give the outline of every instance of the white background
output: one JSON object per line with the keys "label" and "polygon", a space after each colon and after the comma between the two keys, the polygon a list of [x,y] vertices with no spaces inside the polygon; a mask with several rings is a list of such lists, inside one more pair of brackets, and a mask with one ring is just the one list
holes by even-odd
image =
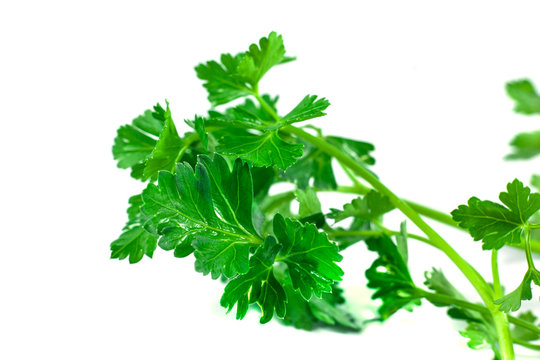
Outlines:
{"label": "white background", "polygon": [[[377,145],[375,170],[386,184],[399,195],[449,212],[472,195],[493,200],[515,176],[525,181],[538,169],[538,161],[509,163],[502,161],[514,133],[538,128],[538,118],[515,115],[503,88],[506,81],[527,76],[540,85],[540,5],[535,1],[338,1],[277,1],[118,2],[114,1],[3,1],[0,6],[0,84],[2,172],[1,200],[0,321],[0,359],[239,359],[254,358],[419,359],[491,359],[490,351],[470,351],[458,331],[463,326],[448,319],[444,311],[426,304],[411,313],[401,312],[385,324],[368,326],[362,334],[340,334],[322,330],[310,333],[285,327],[275,322],[260,327],[256,311],[240,322],[218,306],[223,285],[193,271],[193,259],[174,259],[172,254],[157,250],[153,260],[147,259],[136,265],[109,259],[109,243],[117,237],[126,219],[127,198],[141,190],[143,185],[130,179],[128,172],[117,169],[110,152],[116,129],[155,103],[169,99],[177,125],[184,131],[183,119],[207,112],[206,94],[192,68],[200,62],[217,58],[220,53],[241,51],[273,30],[283,34],[288,54],[299,57],[296,62],[273,69],[261,83],[262,91],[281,94],[281,113],[286,112],[307,93],[328,97],[332,104],[326,117],[313,122],[329,133],[369,141]],[[361,318],[375,309],[364,286],[363,272],[374,258],[360,246],[348,250],[342,263],[350,309]],[[476,302],[474,291],[441,255],[421,244],[411,244],[410,256],[416,281],[421,284],[423,270],[440,266]],[[433,224],[461,252],[489,278],[488,255],[464,233]],[[525,269],[525,259],[518,251],[504,250],[502,279],[510,289],[517,285]],[[325,207],[338,206],[343,199],[325,196]],[[517,347],[520,358],[536,358]],[[397,223],[403,219],[397,214],[390,219]]]}

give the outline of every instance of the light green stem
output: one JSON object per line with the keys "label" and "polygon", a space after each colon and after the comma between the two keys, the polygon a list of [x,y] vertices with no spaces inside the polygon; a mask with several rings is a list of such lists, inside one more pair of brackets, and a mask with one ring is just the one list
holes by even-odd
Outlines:
{"label": "light green stem", "polygon": [[[436,293],[429,292],[422,289],[417,288],[413,294],[413,295],[418,296],[437,303],[445,304],[450,306],[453,305],[466,309],[472,310],[486,315],[490,315],[490,311],[485,307],[479,304],[470,303],[470,302],[445,295]],[[530,322],[508,315],[508,321],[513,324],[538,334],[540,334],[540,330],[537,326]]]}
{"label": "light green stem", "polygon": [[[389,230],[385,229],[386,230],[377,230],[355,231],[334,231],[329,234],[330,238],[338,239],[341,237],[351,236],[362,237],[379,236],[384,234],[389,235],[401,235],[402,232]],[[430,245],[435,246],[431,240],[425,237],[416,234],[406,233],[409,238],[415,239]]]}
{"label": "light green stem", "polygon": [[501,298],[503,296],[502,289],[500,281],[498,266],[498,252],[495,248],[492,251],[491,261],[492,275],[493,283],[494,295],[495,299]]}
{"label": "light green stem", "polygon": [[540,351],[540,345],[534,344],[529,343],[520,339],[514,338],[512,338],[513,342],[519,345],[533,350]]}

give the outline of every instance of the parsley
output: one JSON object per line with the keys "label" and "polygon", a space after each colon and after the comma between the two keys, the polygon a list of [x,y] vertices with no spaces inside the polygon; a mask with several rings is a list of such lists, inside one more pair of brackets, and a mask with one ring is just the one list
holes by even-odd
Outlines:
{"label": "parsley", "polygon": [[[447,309],[449,317],[461,323],[460,333],[472,349],[490,347],[497,359],[513,359],[515,344],[537,350],[540,333],[535,314],[526,311],[515,317],[507,313],[519,310],[522,300],[532,300],[533,285],[540,285],[540,272],[536,269],[532,254],[540,248],[534,237],[540,205],[540,195],[516,179],[509,183],[497,202],[472,197],[449,215],[400,198],[383,184],[370,168],[375,162],[373,145],[365,141],[324,134],[322,130],[303,122],[325,116],[331,102],[318,95],[303,95],[297,105],[279,114],[278,96],[260,93],[260,80],[275,66],[295,60],[286,54],[282,36],[272,32],[236,55],[227,54],[195,66],[196,74],[208,92],[211,110],[184,121],[193,130],[180,134],[167,101],[164,107],[158,104],[118,130],[112,153],[120,168],[131,169],[131,177],[145,182],[145,190],[129,199],[128,220],[118,239],[111,242],[111,258],[137,263],[146,256],[151,258],[158,247],[182,258],[193,256],[196,271],[226,283],[220,303],[228,312],[235,310],[237,319],[242,319],[252,307],[261,312],[260,323],[266,323],[276,318],[299,329],[310,330],[321,327],[357,331],[373,320],[384,322],[401,310],[414,311],[426,300],[434,306]],[[347,291],[341,288],[343,249],[363,242],[376,259],[370,264],[362,264],[373,301],[378,304],[377,314],[363,323],[346,299]],[[423,283],[414,279],[408,264],[415,261],[415,254],[407,248],[410,240],[422,242],[445,254],[456,266],[475,289],[481,303],[469,301],[439,269],[427,271]],[[465,230],[491,254],[491,284],[426,221],[425,217]],[[515,290],[505,293],[499,277],[498,251],[510,246],[520,248],[524,254],[527,266],[523,280]],[[540,98],[530,82],[523,80],[507,84],[508,95],[516,101],[515,111],[525,114],[540,113]],[[508,158],[523,159],[540,154],[540,136],[535,132],[518,135],[512,143],[516,151]],[[342,208],[326,211],[317,194],[322,191],[350,194],[350,199]],[[383,218],[390,212],[404,218],[399,229],[388,228]],[[288,183],[294,190],[269,195],[277,183]],[[336,165],[350,178],[352,185],[339,184]],[[422,234],[408,232],[407,222],[413,223]],[[292,202],[298,202],[298,211],[293,211]]]}

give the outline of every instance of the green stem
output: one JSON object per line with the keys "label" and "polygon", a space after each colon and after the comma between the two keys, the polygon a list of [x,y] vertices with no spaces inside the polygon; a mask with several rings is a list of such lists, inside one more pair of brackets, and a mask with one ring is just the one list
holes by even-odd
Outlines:
{"label": "green stem", "polygon": [[535,269],[534,262],[532,258],[531,249],[531,242],[530,238],[531,230],[529,225],[524,226],[525,238],[525,248],[526,258],[528,265],[529,269]]}
{"label": "green stem", "polygon": [[175,172],[176,165],[180,160],[186,151],[190,147],[192,143],[199,139],[199,135],[197,133],[193,133],[187,137],[184,141],[184,145],[182,147],[179,151],[173,164],[173,168],[172,168],[171,172]]}
{"label": "green stem", "polygon": [[512,341],[517,344],[524,347],[534,350],[540,351],[540,345],[534,344],[529,343],[523,340],[515,338],[512,338]]}
{"label": "green stem", "polygon": [[[464,300],[454,298],[443,294],[433,293],[417,288],[412,295],[422,297],[435,303],[439,303],[447,305],[454,305],[461,308],[475,311],[486,315],[490,315],[490,310],[483,306],[479,304],[475,304]],[[526,321],[512,316],[508,316],[508,321],[513,324],[536,333],[540,334],[540,330],[537,326],[532,323]]]}
{"label": "green stem", "polygon": [[[338,230],[336,231],[332,231],[329,235],[330,238],[336,238],[349,236],[366,237],[374,236],[379,236],[384,234],[389,235],[401,235],[401,232],[386,229],[384,230],[377,230],[355,231],[342,231]],[[407,232],[407,236],[433,246],[435,246],[432,241],[425,237],[419,235],[408,233]]]}
{"label": "green stem", "polygon": [[503,295],[502,289],[500,281],[498,266],[498,252],[495,248],[494,250],[492,250],[491,262],[492,274],[493,281],[494,297],[497,299],[502,297]]}

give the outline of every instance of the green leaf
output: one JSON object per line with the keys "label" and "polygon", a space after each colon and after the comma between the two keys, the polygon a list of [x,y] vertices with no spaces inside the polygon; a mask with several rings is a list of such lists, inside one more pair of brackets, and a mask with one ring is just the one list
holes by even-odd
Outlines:
{"label": "green leaf", "polygon": [[241,61],[238,66],[238,72],[241,77],[252,86],[255,87],[267,71],[274,66],[281,63],[284,59],[285,55],[285,49],[281,35],[277,35],[275,32],[271,32],[266,38],[264,37],[260,39],[258,47],[256,44],[251,44],[247,53],[243,56]]}
{"label": "green leaf", "polygon": [[277,260],[287,264],[294,290],[298,289],[305,299],[309,300],[313,294],[320,298],[324,292],[332,292],[331,285],[336,281],[340,281],[344,271],[335,263],[341,261],[342,257],[338,252],[338,248],[328,240],[327,235],[318,231],[314,225],[308,223],[303,225],[296,220],[282,218],[281,214],[276,214],[273,223],[273,231],[279,242],[283,247],[280,252]]}
{"label": "green leaf", "polygon": [[130,228],[124,231],[117,240],[113,241],[110,246],[111,248],[111,259],[117,259],[122,260],[129,256],[129,263],[133,264],[138,262],[146,255],[151,258],[156,248],[156,244],[157,236],[148,232],[141,224]]}
{"label": "green leaf", "polygon": [[143,179],[143,170],[147,159],[151,154],[165,125],[164,110],[158,103],[154,108],[155,111],[147,110],[141,115],[133,120],[132,124],[122,126],[118,129],[112,150],[114,159],[118,161],[118,167],[124,169],[132,168],[132,177],[139,179]]}
{"label": "green leaf", "polygon": [[[430,289],[437,293],[461,300],[466,300],[464,296],[454,287],[446,277],[441,270],[440,270],[434,268],[430,271],[426,271],[424,274],[425,276],[425,280],[424,284]],[[445,305],[436,303],[432,302],[435,306],[447,306]]]}
{"label": "green leaf", "polygon": [[167,101],[167,107],[165,113],[164,112],[165,123],[158,140],[151,154],[147,160],[145,166],[143,173],[143,179],[156,178],[159,171],[164,170],[172,171],[174,169],[179,153],[183,146],[183,142],[179,136],[171,116],[171,112],[169,107],[169,103]]}
{"label": "green leaf", "polygon": [[270,167],[261,167],[251,166],[251,172],[253,183],[254,198],[258,201],[260,201],[266,197],[271,186],[276,182],[277,172],[274,168]]}
{"label": "green leaf", "polygon": [[278,168],[283,170],[295,163],[298,158],[302,155],[302,144],[295,144],[282,140],[279,136],[277,131],[272,131],[257,135],[248,132],[241,129],[231,129],[219,135],[218,139],[219,145],[216,151],[224,155],[238,157],[249,162],[255,166],[264,167],[276,166]]}
{"label": "green leaf", "polygon": [[111,258],[122,260],[128,257],[131,264],[139,262],[145,254],[151,259],[155,250],[158,236],[148,231],[145,226],[148,219],[145,215],[141,213],[140,208],[142,204],[142,199],[141,195],[135,195],[128,200],[130,205],[127,211],[129,220],[124,228],[122,233],[118,239],[112,242],[110,246],[111,250]]}
{"label": "green leaf", "polygon": [[323,116],[325,116],[324,110],[330,105],[329,101],[325,98],[321,98],[317,100],[317,95],[306,95],[303,99],[297,106],[281,119],[284,123],[289,124],[303,121]]}
{"label": "green leaf", "polygon": [[532,131],[534,132],[521,133],[515,136],[509,145],[513,146],[513,152],[505,157],[507,159],[513,160],[520,159],[528,159],[536,156],[540,154],[540,131]]}
{"label": "green leaf", "polygon": [[515,101],[515,105],[514,112],[530,115],[531,114],[540,114],[540,97],[536,91],[532,83],[528,80],[517,80],[506,84],[506,89],[508,96]]}
{"label": "green leaf", "polygon": [[377,252],[379,256],[366,271],[365,274],[368,281],[367,287],[375,290],[371,299],[382,299],[382,304],[378,310],[381,320],[387,319],[400,309],[412,309],[412,305],[420,305],[420,300],[406,294],[406,291],[417,289],[413,281],[406,263],[395,244],[390,237],[384,235],[382,236],[369,238],[365,240],[368,250]]}
{"label": "green leaf", "polygon": [[206,88],[209,94],[208,98],[214,106],[224,104],[241,97],[252,94],[257,87],[258,83],[267,71],[274,66],[278,64],[287,62],[292,60],[292,58],[286,57],[282,37],[274,32],[271,32],[268,37],[260,38],[259,45],[253,44],[249,47],[249,51],[233,56],[229,54],[223,54],[220,59],[220,63],[213,61],[209,61],[204,64],[199,64],[195,69],[198,77],[205,82],[203,86]]}
{"label": "green leaf", "polygon": [[337,184],[332,166],[332,158],[315,147],[307,143],[301,142],[304,146],[305,151],[303,156],[283,173],[283,176],[290,181],[295,182],[298,188],[305,189],[309,187],[311,179],[313,179],[313,186],[322,189],[337,189]]}
{"label": "green leaf", "polygon": [[206,82],[202,85],[208,90],[208,100],[215,106],[227,103],[238,98],[246,96],[251,93],[245,82],[238,73],[237,69],[244,55],[240,54],[235,56],[228,54],[221,54],[220,63],[213,61],[209,61],[204,64],[199,64],[195,69],[198,78]]}
{"label": "green leaf", "polygon": [[[511,330],[512,337],[520,340],[528,342],[533,341],[540,339],[540,334],[523,327],[519,326],[514,326]],[[532,324],[537,324],[538,318],[530,311],[523,312],[518,315],[518,318],[524,321],[528,322]]]}
{"label": "green leaf", "polygon": [[249,268],[249,248],[262,242],[260,237],[253,228],[251,211],[253,196],[252,183],[249,167],[237,159],[231,172],[224,158],[216,154],[213,159],[201,154],[194,171],[189,164],[177,164],[175,175],[166,171],[159,172],[158,185],[150,184],[143,192],[144,212],[152,218],[162,236],[172,235],[176,240],[176,247],[181,246],[184,254],[189,243],[194,249],[196,270],[205,274],[211,273],[213,279],[222,275],[231,278],[240,273],[246,273]]}
{"label": "green leaf", "polygon": [[298,329],[311,330],[316,328],[329,326],[343,328],[355,331],[361,329],[355,321],[352,315],[346,311],[342,305],[346,302],[342,295],[343,291],[336,282],[332,286],[332,292],[323,294],[322,298],[313,297],[309,300],[304,299],[300,292],[294,289],[291,278],[285,267],[275,266],[274,270],[277,280],[281,283],[287,297],[286,312],[283,322],[288,325],[291,325]]}
{"label": "green leaf", "polygon": [[521,306],[521,300],[530,300],[532,297],[532,293],[531,286],[532,282],[533,282],[540,287],[540,272],[533,268],[529,268],[526,273],[520,285],[513,291],[507,294],[501,298],[494,301],[495,305],[499,305],[499,310],[507,313],[517,311]]}
{"label": "green leaf", "polygon": [[461,335],[469,339],[467,343],[468,347],[476,350],[484,348],[490,346],[490,340],[487,334],[483,325],[473,322],[468,325],[466,329],[460,332]]}
{"label": "green leaf", "polygon": [[329,296],[325,293],[321,299],[314,297],[308,302],[309,308],[314,317],[326,324],[331,325],[339,325],[349,329],[358,331],[360,328],[351,315],[339,307],[334,303],[328,300]]}
{"label": "green leaf", "polygon": [[274,238],[268,236],[262,246],[258,247],[256,251],[249,261],[249,270],[246,274],[240,275],[227,284],[220,302],[221,306],[226,307],[229,313],[235,305],[237,306],[236,319],[242,319],[246,315],[249,304],[256,302],[262,311],[261,323],[267,323],[273,318],[274,311],[278,317],[284,317],[286,312],[286,295],[281,285],[276,279],[274,275],[273,268],[275,258],[281,247]]}
{"label": "green leaf", "polygon": [[199,136],[201,143],[206,150],[208,147],[208,135],[205,128],[205,123],[206,119],[204,117],[198,116],[196,115],[194,120],[193,121],[189,120],[185,120],[186,124],[187,124],[194,129]]}
{"label": "green leaf", "polygon": [[407,230],[406,221],[404,221],[400,223],[400,234],[396,236],[396,242],[398,250],[406,265],[408,262],[408,234]]}
{"label": "green leaf", "polygon": [[519,180],[516,179],[507,185],[507,192],[501,192],[499,198],[505,206],[486,200],[482,201],[475,197],[470,198],[467,205],[461,205],[451,213],[453,217],[454,221],[458,222],[460,226],[468,230],[474,240],[483,240],[483,249],[487,250],[492,249],[498,249],[507,244],[519,244],[521,240],[522,227],[533,214],[540,209],[540,194],[531,192],[530,188],[523,185]]}
{"label": "green leaf", "polygon": [[325,139],[331,144],[337,147],[344,153],[348,155],[357,161],[363,163],[367,165],[371,165],[375,164],[375,160],[370,153],[375,150],[375,147],[369,143],[346,138],[334,136],[326,136]]}
{"label": "green leaf", "polygon": [[540,175],[534,174],[533,174],[530,181],[532,187],[533,186],[536,190],[540,190]]}
{"label": "green leaf", "polygon": [[389,198],[374,190],[370,190],[364,197],[359,197],[355,199],[350,203],[344,205],[343,211],[332,209],[330,214],[328,216],[338,222],[350,217],[355,217],[367,220],[373,220],[377,219],[384,214],[395,208],[389,199]]}
{"label": "green leaf", "polygon": [[311,188],[309,188],[304,191],[299,189],[295,190],[295,196],[299,204],[299,216],[303,218],[312,215],[319,213],[322,213],[321,204],[318,198],[316,192]]}

